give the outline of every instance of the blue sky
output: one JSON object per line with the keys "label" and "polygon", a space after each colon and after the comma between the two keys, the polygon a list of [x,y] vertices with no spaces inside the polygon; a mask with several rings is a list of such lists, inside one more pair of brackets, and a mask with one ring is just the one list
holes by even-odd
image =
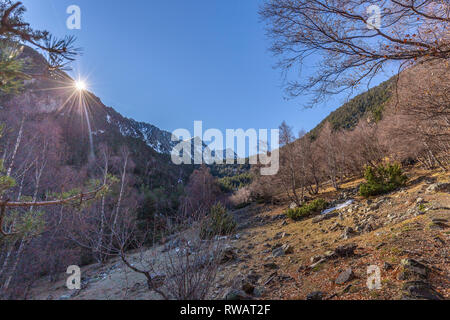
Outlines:
{"label": "blue sky", "polygon": [[[183,127],[193,132],[193,120],[202,120],[204,128],[232,129],[241,128],[276,128],[284,119],[297,131],[311,129],[333,110],[341,104],[343,100],[331,99],[326,105],[310,109],[302,108],[307,99],[299,98],[287,101],[283,95],[281,71],[273,68],[277,60],[268,50],[270,44],[257,11],[263,0],[133,0],[129,1],[107,0],[23,0],[27,9],[26,18],[34,28],[46,29],[58,36],[73,34],[78,38],[77,45],[83,48],[83,54],[72,66],[74,71],[88,78],[89,87],[105,104],[114,108],[125,116],[150,123],[168,131]],[[68,16],[66,10],[69,5],[77,5],[81,8],[82,30],[67,30],[66,23]]]}

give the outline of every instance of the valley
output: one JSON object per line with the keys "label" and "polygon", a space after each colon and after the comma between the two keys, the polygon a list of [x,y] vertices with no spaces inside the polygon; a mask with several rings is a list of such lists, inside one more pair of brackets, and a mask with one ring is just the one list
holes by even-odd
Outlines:
{"label": "valley", "polygon": [[[403,189],[386,195],[365,200],[353,192],[361,180],[346,181],[339,193],[326,188],[319,196],[339,204],[351,198],[355,201],[328,218],[317,222],[319,216],[297,222],[290,220],[283,213],[289,203],[278,205],[253,204],[232,212],[238,222],[237,233],[221,239],[226,243],[225,259],[220,265],[215,282],[211,289],[211,299],[316,299],[349,300],[448,299],[450,295],[450,265],[449,261],[450,221],[450,176],[437,171],[427,171],[412,167],[408,172],[409,181]],[[59,281],[50,286],[44,278],[37,282],[30,294],[30,299],[160,299],[157,293],[147,290],[144,277],[138,276],[127,268],[116,258],[104,266],[93,265],[84,267],[82,273],[83,287],[80,291],[70,292],[65,287],[65,275],[61,273]],[[367,286],[367,266],[378,266],[381,272],[381,288],[370,290]],[[150,256],[164,258],[166,253],[169,243],[165,243],[145,252]],[[131,259],[137,263],[139,254],[129,253]]]}

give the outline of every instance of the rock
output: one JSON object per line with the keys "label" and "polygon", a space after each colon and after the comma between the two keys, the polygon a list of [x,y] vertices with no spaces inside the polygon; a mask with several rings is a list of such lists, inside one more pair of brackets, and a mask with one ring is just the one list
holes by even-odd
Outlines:
{"label": "rock", "polygon": [[249,283],[254,284],[258,282],[258,281],[261,277],[261,276],[253,271],[251,271],[247,276],[247,278],[246,278]]}
{"label": "rock", "polygon": [[336,217],[340,214],[339,213],[338,211],[333,211],[326,214],[321,215],[314,218],[312,220],[313,223],[318,223],[322,221],[328,220],[332,218]]}
{"label": "rock", "polygon": [[435,183],[429,186],[426,190],[427,193],[447,192],[450,192],[450,183],[445,183],[439,182],[441,183]]}
{"label": "rock", "polygon": [[282,246],[282,250],[283,249],[285,254],[292,254],[294,251],[292,246],[288,244],[286,244]]}
{"label": "rock", "polygon": [[321,260],[323,257],[319,255],[317,255],[310,258],[310,263],[313,264]]}
{"label": "rock", "polygon": [[278,265],[274,263],[267,263],[263,265],[265,269],[267,269],[274,270],[279,269]]}
{"label": "rock", "polygon": [[431,285],[424,281],[411,281],[404,284],[403,289],[403,295],[402,300],[416,300],[420,299],[431,300],[444,300],[443,296],[432,288]]}
{"label": "rock", "polygon": [[383,267],[384,270],[387,271],[392,270],[393,268],[393,266],[387,262],[384,262]]}
{"label": "rock", "polygon": [[291,276],[284,274],[283,275],[279,275],[279,277],[278,277],[281,282],[286,281],[290,281],[294,280]]}
{"label": "rock", "polygon": [[339,257],[347,257],[353,255],[354,255],[354,251],[356,250],[357,246],[356,244],[351,243],[342,246],[338,246],[334,251],[335,254]]}
{"label": "rock", "polygon": [[275,248],[272,252],[273,257],[278,257],[293,253],[293,247],[288,244],[285,244],[280,247]]}
{"label": "rock", "polygon": [[349,239],[354,236],[358,234],[353,230],[354,229],[350,227],[346,227],[341,237],[346,240],[347,239]]}
{"label": "rock", "polygon": [[264,287],[260,286],[256,287],[255,286],[253,293],[254,296],[259,298],[259,297],[263,296],[265,290]]}
{"label": "rock", "polygon": [[343,230],[344,228],[343,226],[336,222],[329,230],[332,231]]}
{"label": "rock", "polygon": [[425,279],[427,278],[430,271],[430,268],[423,264],[413,259],[404,259],[400,262],[403,267],[403,278],[406,278],[404,279],[399,279],[402,280],[406,280],[412,278],[417,278]]}
{"label": "rock", "polygon": [[285,255],[285,253],[282,247],[279,247],[275,249],[272,252],[272,256],[275,257],[279,257]]}
{"label": "rock", "polygon": [[416,204],[421,204],[425,203],[425,200],[422,198],[420,197],[416,199]]}
{"label": "rock", "polygon": [[270,219],[273,221],[276,221],[284,219],[286,216],[285,214],[279,214],[274,216]]}
{"label": "rock", "polygon": [[354,274],[351,268],[349,268],[342,272],[341,272],[335,281],[336,284],[343,284],[353,279],[354,278]]}
{"label": "rock", "polygon": [[314,291],[316,292],[312,292],[307,295],[306,300],[321,300],[327,295],[323,292],[319,291]]}
{"label": "rock", "polygon": [[326,251],[323,256],[323,258],[328,259],[333,259],[337,257],[336,253],[333,251]]}
{"label": "rock", "polygon": [[242,290],[247,294],[252,295],[254,292],[255,287],[250,283],[246,282],[245,281],[242,287]]}
{"label": "rock", "polygon": [[236,259],[236,254],[234,250],[234,249],[229,247],[225,249],[222,255],[222,258],[220,262],[222,264],[232,261]]}
{"label": "rock", "polygon": [[292,202],[289,206],[290,209],[294,209],[298,207],[298,205],[294,202]]}
{"label": "rock", "polygon": [[241,290],[231,289],[224,295],[224,300],[243,300],[248,299],[248,297],[245,292]]}
{"label": "rock", "polygon": [[450,226],[444,222],[440,221],[435,221],[433,222],[429,225],[430,229],[435,229],[440,230],[449,228]]}

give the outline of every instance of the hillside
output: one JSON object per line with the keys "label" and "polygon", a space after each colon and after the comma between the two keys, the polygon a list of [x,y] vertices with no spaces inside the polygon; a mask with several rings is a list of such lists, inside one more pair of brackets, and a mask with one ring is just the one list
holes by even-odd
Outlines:
{"label": "hillside", "polygon": [[392,78],[358,95],[331,113],[312,130],[311,129],[310,134],[313,138],[318,136],[319,133],[326,123],[330,123],[334,130],[341,130],[339,129],[349,130],[353,129],[361,119],[366,119],[370,121],[377,121],[381,120],[385,105],[392,96],[392,91],[395,84],[395,78]]}

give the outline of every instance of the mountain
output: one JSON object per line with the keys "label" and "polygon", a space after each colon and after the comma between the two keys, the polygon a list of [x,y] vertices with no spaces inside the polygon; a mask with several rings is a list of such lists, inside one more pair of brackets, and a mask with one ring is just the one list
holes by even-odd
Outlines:
{"label": "mountain", "polygon": [[99,147],[107,144],[114,154],[119,154],[120,148],[125,146],[130,150],[135,164],[134,173],[142,179],[141,183],[155,187],[162,185],[174,188],[180,181],[186,181],[194,166],[178,166],[172,163],[170,156],[171,149],[177,142],[172,140],[172,134],[153,125],[124,117],[112,107],[105,106],[99,98],[89,91],[77,92],[74,86],[74,80],[62,71],[52,75],[46,71],[44,58],[28,47],[24,47],[19,58],[26,62],[25,70],[32,78],[24,82],[24,88],[20,94],[0,96],[0,122],[5,124],[7,132],[18,129],[22,116],[26,123],[41,122],[46,119],[51,119],[62,133],[64,150],[64,164],[81,168],[89,162],[90,146],[90,135],[92,139],[95,154],[99,154]]}
{"label": "mountain", "polygon": [[395,84],[395,77],[394,77],[372,88],[365,92],[358,95],[334,111],[328,116],[312,130],[311,129],[310,134],[313,138],[318,136],[320,130],[324,127],[326,123],[330,123],[334,130],[351,130],[357,125],[360,120],[365,118],[369,121],[377,121],[381,120],[383,113],[386,104],[392,96],[393,88]]}

